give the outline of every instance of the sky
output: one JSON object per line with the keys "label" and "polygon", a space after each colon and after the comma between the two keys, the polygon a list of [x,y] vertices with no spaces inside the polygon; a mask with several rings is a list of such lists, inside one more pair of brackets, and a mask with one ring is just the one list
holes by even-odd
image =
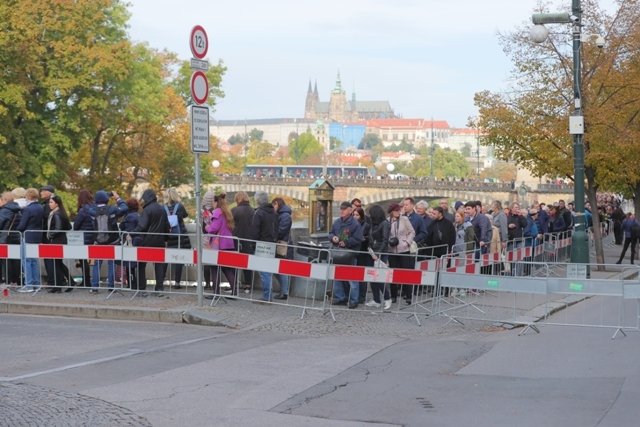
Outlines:
{"label": "sky", "polygon": [[317,84],[320,101],[328,101],[339,70],[343,87],[349,100],[353,92],[360,101],[388,101],[396,114],[403,117],[445,120],[453,127],[465,127],[469,117],[478,114],[473,102],[474,93],[485,90],[509,91],[512,65],[499,44],[497,33],[509,32],[529,23],[537,0],[325,0],[321,2],[302,0],[235,0],[231,1],[183,0],[129,0],[131,15],[129,33],[134,42],[147,42],[151,47],[176,52],[181,59],[190,60],[189,37],[192,26],[201,25],[207,31],[209,43],[208,58],[211,65],[221,59],[228,68],[221,85],[226,97],[219,101],[213,114],[214,120],[304,117],[304,104],[309,81]]}

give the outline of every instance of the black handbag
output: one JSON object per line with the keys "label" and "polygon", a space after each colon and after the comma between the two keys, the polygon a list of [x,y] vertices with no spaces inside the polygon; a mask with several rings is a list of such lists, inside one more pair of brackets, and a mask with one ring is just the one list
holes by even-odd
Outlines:
{"label": "black handbag", "polygon": [[[399,238],[394,236],[389,238],[388,245],[390,247],[394,247],[398,246],[399,242]],[[398,219],[395,224],[396,226],[396,235],[398,234],[399,226],[399,219]]]}
{"label": "black handbag", "polygon": [[331,249],[331,261],[333,264],[346,265],[353,265],[354,254],[353,252],[345,249],[339,248]]}

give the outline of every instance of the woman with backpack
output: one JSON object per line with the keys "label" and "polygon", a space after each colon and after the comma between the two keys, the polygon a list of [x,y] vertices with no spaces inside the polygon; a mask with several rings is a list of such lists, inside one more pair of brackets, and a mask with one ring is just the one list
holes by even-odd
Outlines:
{"label": "woman with backpack", "polygon": [[[71,225],[62,200],[59,196],[54,194],[49,199],[48,203],[50,210],[48,217],[46,220],[47,226],[46,235],[48,243],[62,245],[67,244],[67,238],[66,231],[71,229]],[[46,272],[54,275],[54,286],[47,291],[53,293],[58,293],[62,291],[62,287],[71,285],[68,267],[64,264],[64,260],[60,258],[53,259],[53,272]],[[69,286],[64,292],[69,292],[74,289]]]}
{"label": "woman with backpack", "polygon": [[[184,219],[188,217],[188,213],[185,208],[177,191],[175,188],[170,188],[165,191],[166,204],[164,208],[168,218],[171,229],[167,244],[167,248],[187,249],[191,249],[191,245],[189,237],[186,230]],[[183,264],[168,264],[173,272],[174,285],[172,289],[182,289],[181,282],[183,268]]]}

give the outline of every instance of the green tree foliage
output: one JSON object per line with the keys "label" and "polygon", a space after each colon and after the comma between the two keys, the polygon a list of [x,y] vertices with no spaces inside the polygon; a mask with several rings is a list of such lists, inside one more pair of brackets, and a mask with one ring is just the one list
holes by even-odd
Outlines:
{"label": "green tree foliage", "polygon": [[[187,63],[169,52],[158,52],[143,44],[132,45],[126,32],[128,12],[122,0],[86,0],[64,1],[36,0],[8,0],[0,3],[0,59],[4,67],[0,80],[0,154],[6,165],[0,172],[0,186],[29,186],[44,182],[97,189],[117,186],[124,182],[131,188],[138,178],[149,178],[154,185],[172,185],[193,180],[193,157],[189,148],[188,100],[190,71]],[[208,70],[211,93],[208,105],[215,106],[216,98],[223,95],[219,85],[226,68],[220,63]]]}
{"label": "green tree foliage", "polygon": [[238,133],[228,138],[228,143],[231,145],[243,144],[247,142],[248,142],[246,137]]}
{"label": "green tree foliage", "polygon": [[250,164],[273,164],[273,157],[276,147],[270,143],[258,140],[253,140],[248,144],[247,151],[247,162]]}
{"label": "green tree foliage", "polygon": [[[440,179],[448,177],[467,177],[471,171],[468,163],[465,158],[460,152],[446,148],[444,149],[434,143],[433,158],[433,174],[436,178]],[[407,175],[418,176],[430,176],[431,158],[430,160],[431,146],[423,147],[419,150],[419,156],[411,163],[412,167],[408,171]]]}
{"label": "green tree foliage", "polygon": [[296,139],[289,142],[289,155],[293,162],[293,164],[303,164],[310,159],[315,158],[322,155],[323,151],[323,147],[311,132],[309,131],[302,134]]}
{"label": "green tree foliage", "polygon": [[249,135],[250,141],[263,141],[264,131],[254,128],[250,131]]}
{"label": "green tree foliage", "polygon": [[358,146],[358,149],[365,149],[370,150],[377,146],[378,146],[382,145],[382,141],[378,135],[372,133],[368,133],[363,136],[363,137],[361,141]]}
{"label": "green tree foliage", "polygon": [[65,177],[69,155],[95,133],[91,117],[94,112],[107,114],[119,106],[108,103],[109,94],[126,77],[130,49],[124,26],[128,17],[124,3],[116,0],[79,0],[72,2],[54,2],[46,0],[7,0],[0,3],[0,59],[3,65],[3,72],[0,78],[0,147],[5,166],[0,173],[0,183],[4,185],[27,184],[46,181],[60,183]]}
{"label": "green tree foliage", "polygon": [[[528,28],[522,28],[500,37],[505,51],[511,58],[514,65],[513,75],[517,85],[513,92],[501,94],[486,91],[476,94],[475,101],[480,111],[479,128],[483,129],[482,143],[494,145],[497,158],[514,160],[519,166],[528,168],[536,175],[565,176],[573,179],[573,141],[567,130],[568,117],[574,107],[572,45],[570,25],[554,25],[549,40],[541,44],[532,43],[528,37]],[[592,205],[596,205],[596,192],[601,185],[607,188],[632,188],[640,179],[637,163],[639,158],[637,146],[640,115],[640,100],[637,95],[640,83],[640,2],[633,0],[620,0],[612,16],[601,9],[595,0],[582,1],[584,33],[603,35],[607,43],[602,49],[589,42],[583,43],[581,97],[584,108],[586,132],[584,136],[587,194]],[[553,11],[563,10],[569,6],[564,2],[553,5]],[[597,260],[602,261],[602,250],[597,246]],[[600,235],[595,218],[596,238]],[[538,9],[549,12],[546,4]]]}

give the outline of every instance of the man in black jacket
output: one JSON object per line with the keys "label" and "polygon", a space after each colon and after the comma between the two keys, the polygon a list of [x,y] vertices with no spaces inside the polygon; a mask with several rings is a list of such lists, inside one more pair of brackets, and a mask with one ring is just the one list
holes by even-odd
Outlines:
{"label": "man in black jacket", "polygon": [[[162,206],[158,204],[155,190],[148,189],[143,192],[141,199],[143,206],[143,211],[140,217],[138,224],[133,233],[143,233],[140,247],[165,247],[169,236],[170,228],[168,218]],[[154,290],[159,292],[163,291],[163,284],[166,272],[167,263],[154,263],[156,285]],[[140,262],[138,265],[138,283],[133,285],[133,289],[146,290],[146,262]],[[155,296],[165,296],[160,293],[156,293]]]}
{"label": "man in black jacket", "polygon": [[[259,242],[265,242],[268,244],[263,246],[258,244],[256,246],[256,255],[267,256],[266,249],[273,249],[273,256],[275,256],[275,243],[277,239],[278,216],[273,206],[269,201],[267,193],[263,191],[256,191],[255,197],[257,208],[253,216],[249,234],[251,240]],[[259,272],[261,278],[263,293],[263,301],[267,302],[271,301],[272,278],[272,274],[268,272]]]}

